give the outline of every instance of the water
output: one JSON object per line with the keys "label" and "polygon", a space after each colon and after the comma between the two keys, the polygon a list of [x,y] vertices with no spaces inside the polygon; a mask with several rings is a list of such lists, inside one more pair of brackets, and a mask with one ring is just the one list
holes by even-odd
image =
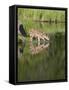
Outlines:
{"label": "water", "polygon": [[[23,52],[21,52],[21,56],[19,57],[18,64],[18,81],[32,81],[47,80],[54,80],[65,79],[65,35],[64,31],[65,33],[65,28],[64,24],[48,24],[44,23],[44,25],[42,22],[42,27],[40,23],[37,24],[39,25],[35,24],[34,23],[34,28],[33,26],[28,28],[26,26],[26,29],[27,33],[30,28],[30,31],[33,27],[34,30],[38,29],[36,30],[41,30],[49,35],[50,40],[45,42],[45,41],[42,40],[42,42],[41,40],[39,45],[38,42],[37,38],[35,39],[31,42],[30,41],[30,36],[26,37],[25,40],[25,45],[21,47],[23,50]],[[19,43],[18,46],[19,48]]]}

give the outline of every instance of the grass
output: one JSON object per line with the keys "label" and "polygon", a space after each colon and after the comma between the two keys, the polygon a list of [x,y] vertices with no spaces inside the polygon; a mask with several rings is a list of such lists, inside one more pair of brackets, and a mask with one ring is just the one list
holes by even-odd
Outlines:
{"label": "grass", "polygon": [[[22,23],[25,30],[28,36],[30,34],[28,32],[33,28],[34,29],[48,33],[49,33],[64,32],[65,30],[65,11],[60,11],[62,10],[58,11],[60,10],[49,10],[45,9],[47,10],[39,9],[32,9],[22,8],[18,8],[18,22],[19,24]],[[35,22],[35,20],[40,20],[49,21],[47,22]],[[51,22],[53,19],[54,23]]]}
{"label": "grass", "polygon": [[[18,81],[28,81],[45,80],[52,80],[65,79],[65,41],[64,43],[65,39],[65,34],[64,36],[65,30],[65,11],[51,10],[43,10],[39,9],[41,10],[35,9],[37,10],[33,9],[25,9],[19,8],[18,11],[18,22],[23,24],[25,30],[27,34],[27,37],[25,37],[25,45],[23,53],[21,57],[18,61]],[[29,30],[30,32],[32,28],[35,30],[37,30],[50,34],[50,46],[46,49],[45,49],[37,54],[33,55],[31,54],[30,49],[30,45],[29,38],[30,40],[29,34]],[[58,19],[56,20],[64,23],[50,23],[49,24],[50,20],[56,21],[54,20]],[[35,22],[35,20],[45,20],[49,21],[47,24],[47,22],[43,23],[45,22]],[[19,35],[18,34],[18,39],[23,37]]]}
{"label": "grass", "polygon": [[58,22],[59,21],[65,22],[65,11],[53,10],[49,10],[45,9],[47,10],[39,9],[28,9],[24,8],[23,10],[23,8],[19,8],[18,11],[18,21],[19,19],[22,23],[24,19],[25,20],[31,20],[29,21],[36,20],[48,20],[46,21],[54,20],[55,22],[56,18]]}

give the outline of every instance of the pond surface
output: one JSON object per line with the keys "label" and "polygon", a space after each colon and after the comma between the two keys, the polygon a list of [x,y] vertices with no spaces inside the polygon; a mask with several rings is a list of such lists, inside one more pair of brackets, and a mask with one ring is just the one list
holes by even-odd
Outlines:
{"label": "pond surface", "polygon": [[[22,45],[23,46],[19,46],[19,43],[18,45],[18,49],[20,48],[20,54],[21,54],[18,61],[18,81],[22,82],[25,81],[32,81],[47,80],[54,80],[65,79],[65,28],[64,24],[60,25],[62,24],[52,24],[52,25],[50,24],[42,23],[42,27],[40,23],[38,23],[39,26],[37,30],[40,30],[40,27],[43,32],[48,34],[50,39],[50,40],[46,42],[42,40],[41,39],[40,44],[39,46],[38,41],[39,40],[35,39],[31,42],[30,43],[30,38],[29,36],[24,38],[25,39],[24,46]],[[36,31],[37,25],[38,24],[35,24],[36,28],[32,26],[30,27],[29,28],[29,29],[34,28]],[[28,28],[26,30],[28,33]],[[38,48],[36,51],[37,46]],[[44,46],[41,46],[42,45]]]}

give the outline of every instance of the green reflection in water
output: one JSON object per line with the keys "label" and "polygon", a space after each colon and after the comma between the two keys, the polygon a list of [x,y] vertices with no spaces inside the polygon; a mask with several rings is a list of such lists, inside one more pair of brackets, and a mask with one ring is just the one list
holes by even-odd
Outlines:
{"label": "green reflection in water", "polygon": [[[30,46],[29,37],[26,37],[26,41],[22,57],[18,60],[18,81],[30,81],[45,80],[52,80],[65,79],[65,40],[64,25],[56,25],[56,24],[52,26],[49,23],[49,26],[43,25],[45,27],[42,27],[43,32],[45,32],[49,33],[50,37],[50,40],[48,48],[44,49],[40,52],[38,53],[33,55],[32,53],[31,55]],[[27,33],[29,29],[28,27],[27,27],[26,28]],[[38,27],[39,30],[41,30],[40,28]],[[31,28],[33,27],[34,29],[33,25]],[[56,31],[55,32],[55,33],[52,32]]]}

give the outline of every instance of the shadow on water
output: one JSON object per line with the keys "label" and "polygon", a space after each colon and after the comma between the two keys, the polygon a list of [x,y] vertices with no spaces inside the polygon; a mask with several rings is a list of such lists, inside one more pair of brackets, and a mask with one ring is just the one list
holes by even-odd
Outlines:
{"label": "shadow on water", "polygon": [[18,40],[18,58],[20,59],[22,57],[24,50],[26,41],[24,37],[23,40],[21,39]]}

